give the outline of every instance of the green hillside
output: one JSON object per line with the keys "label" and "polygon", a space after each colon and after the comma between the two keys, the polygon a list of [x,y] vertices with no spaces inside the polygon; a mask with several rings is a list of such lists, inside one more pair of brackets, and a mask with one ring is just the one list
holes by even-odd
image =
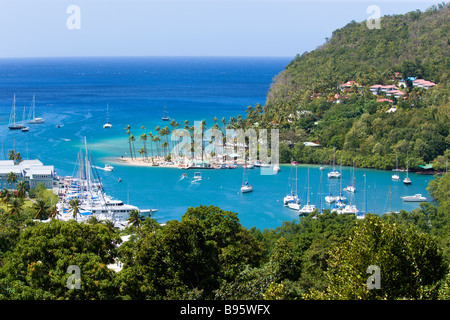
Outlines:
{"label": "green hillside", "polygon": [[[334,148],[338,159],[342,156],[344,165],[350,165],[355,161],[356,166],[389,169],[395,166],[396,152],[399,157],[400,166],[406,166],[406,154],[409,150],[410,164],[413,169],[432,161],[437,170],[443,169],[450,154],[449,118],[450,112],[448,83],[449,79],[449,33],[449,3],[429,8],[426,12],[416,11],[401,15],[385,16],[381,18],[381,29],[369,29],[365,21],[358,23],[353,21],[342,28],[335,31],[325,44],[315,50],[297,56],[275,79],[268,94],[265,106],[248,106],[246,120],[234,122],[234,126],[247,128],[258,122],[259,128],[280,128],[280,158],[284,163],[294,160],[306,163],[328,163],[332,158]],[[388,95],[384,91],[372,92],[370,86],[377,85],[395,85],[400,96]],[[435,85],[429,88],[420,87],[408,79],[409,76],[430,81]],[[352,80],[358,84],[344,89],[338,86]],[[305,147],[304,142],[320,143],[321,147]]]}
{"label": "green hillside", "polygon": [[299,99],[298,94],[302,90],[325,91],[335,88],[337,84],[350,80],[354,80],[362,85],[370,85],[388,80],[396,72],[400,72],[405,76],[414,76],[427,79],[437,83],[448,81],[449,53],[449,36],[450,32],[449,17],[450,5],[432,7],[425,12],[416,11],[401,15],[385,16],[381,18],[380,29],[369,29],[364,21],[359,23],[352,21],[344,27],[333,32],[331,38],[322,46],[315,50],[296,57],[277,78],[270,91],[268,98],[267,105],[271,105],[279,100]]}

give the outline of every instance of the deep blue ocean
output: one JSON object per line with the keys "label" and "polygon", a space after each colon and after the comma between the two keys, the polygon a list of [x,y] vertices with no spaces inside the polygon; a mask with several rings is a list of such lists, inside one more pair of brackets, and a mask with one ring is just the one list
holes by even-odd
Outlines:
{"label": "deep blue ocean", "polygon": [[[241,194],[242,169],[226,170],[204,170],[202,182],[194,182],[190,179],[179,180],[183,170],[168,168],[146,167],[132,167],[115,163],[114,159],[129,153],[128,139],[124,127],[130,124],[133,135],[137,137],[136,146],[140,148],[139,135],[170,124],[161,120],[165,105],[171,118],[183,124],[186,119],[193,125],[194,121],[205,120],[208,128],[212,127],[214,118],[245,116],[246,106],[258,104],[264,105],[267,93],[274,77],[290,62],[291,58],[249,58],[163,57],[121,58],[62,58],[0,59],[0,139],[3,146],[0,160],[13,148],[25,159],[38,159],[47,165],[54,165],[58,175],[73,175],[78,153],[86,138],[97,165],[103,167],[105,163],[114,163],[115,170],[111,172],[99,171],[108,194],[144,209],[151,208],[160,209],[153,217],[160,223],[180,218],[189,206],[212,205],[236,212],[244,227],[277,228],[284,221],[299,221],[297,213],[283,206],[282,199],[290,189],[289,184],[290,165],[283,165],[278,175],[261,175],[259,169],[248,170],[249,179],[255,188],[250,194]],[[351,200],[359,207],[375,213],[401,209],[410,210],[418,207],[418,203],[403,203],[400,196],[420,193],[429,198],[426,188],[432,177],[411,173],[412,186],[390,180],[392,172],[356,168],[355,175],[357,191]],[[340,185],[339,180],[327,180],[326,173],[332,169],[325,167],[320,190],[321,172],[318,166],[310,166],[310,189],[306,187],[307,165],[300,165],[298,169],[297,188],[305,203],[307,189],[313,204],[320,206],[319,193],[338,192]],[[14,94],[16,95],[16,117],[21,122],[24,108],[27,116],[34,94],[36,98],[36,116],[45,118],[45,124],[29,126],[30,132],[12,131],[7,128]],[[343,187],[350,183],[352,175],[350,167],[343,167]],[[113,129],[103,129],[107,114],[107,104]]]}

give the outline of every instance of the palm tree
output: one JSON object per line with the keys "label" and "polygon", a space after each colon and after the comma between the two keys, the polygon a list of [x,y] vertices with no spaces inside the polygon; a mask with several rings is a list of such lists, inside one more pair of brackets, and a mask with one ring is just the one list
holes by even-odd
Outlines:
{"label": "palm tree", "polygon": [[145,158],[147,158],[147,150],[146,146],[147,136],[144,132],[142,135],[141,133],[140,140],[141,141],[143,141],[143,143],[144,149],[143,147]]}
{"label": "palm tree", "polygon": [[29,189],[29,182],[24,180],[20,180],[16,187],[18,197],[23,199],[26,195],[26,193]]}
{"label": "palm tree", "polygon": [[92,216],[87,220],[87,223],[94,225],[96,224],[101,223],[97,218],[98,217]]}
{"label": "palm tree", "polygon": [[35,203],[33,204],[33,208],[35,211],[35,213],[34,218],[37,219],[41,220],[46,216],[48,215],[48,212],[50,208],[48,204],[42,199],[37,199]]}
{"label": "palm tree", "polygon": [[15,174],[16,173],[10,172],[7,176],[6,180],[9,185],[11,186],[15,183],[17,182],[17,178]]}
{"label": "palm tree", "polygon": [[1,202],[7,206],[8,206],[9,203],[13,196],[11,192],[5,187],[4,187],[0,194],[0,196]]}
{"label": "palm tree", "polygon": [[113,221],[109,219],[105,220],[104,220],[100,223],[102,223],[111,231],[113,231],[118,228],[116,227],[115,226],[115,225]]}
{"label": "palm tree", "polygon": [[136,141],[135,137],[133,137],[135,136],[131,134],[129,137],[129,142],[132,143],[132,147],[134,148],[132,148],[134,152],[134,158],[136,158],[136,154],[134,145],[134,141]]}
{"label": "palm tree", "polygon": [[161,144],[161,148],[162,147],[164,151],[163,152],[164,157],[166,157],[166,149],[168,146],[167,142],[165,141]]}
{"label": "palm tree", "polygon": [[145,156],[145,152],[144,148],[140,148],[138,151],[138,152],[143,158]]}
{"label": "palm tree", "polygon": [[172,130],[176,128],[177,123],[173,118],[170,123],[169,123],[172,128]]}
{"label": "palm tree", "polygon": [[15,150],[10,150],[8,153],[8,160],[14,160],[15,156]]}
{"label": "palm tree", "polygon": [[13,160],[18,163],[22,162],[23,160],[21,157],[20,153],[18,151],[16,154],[15,152],[14,158]]}
{"label": "palm tree", "polygon": [[132,209],[129,214],[129,219],[128,217],[127,221],[130,226],[134,226],[139,227],[141,223],[141,219],[144,217],[140,215],[140,211],[136,209]]}
{"label": "palm tree", "polygon": [[52,207],[51,205],[47,211],[48,215],[48,218],[54,219],[55,218],[59,215],[59,213],[56,207],[56,205],[52,205]]}
{"label": "palm tree", "polygon": [[152,144],[153,140],[153,136],[152,132],[149,132],[148,135],[148,137],[150,141],[150,147],[152,162],[153,160],[153,148]]}
{"label": "palm tree", "polygon": [[152,138],[153,142],[155,142],[157,149],[157,154],[158,158],[160,156],[159,147],[157,142],[159,142],[161,140],[159,136],[155,136]]}
{"label": "palm tree", "polygon": [[126,130],[126,134],[129,136],[128,141],[130,149],[130,155],[132,161],[133,159],[133,155],[131,147],[131,142],[130,137],[131,133],[130,129],[131,129],[130,125],[126,125],[125,130]]}
{"label": "palm tree", "polygon": [[73,214],[73,219],[74,217],[76,221],[77,219],[77,215],[80,211],[79,204],[80,206],[79,200],[75,198],[74,198],[70,200],[68,204],[69,204],[70,210],[71,210]]}
{"label": "palm tree", "polygon": [[14,197],[10,200],[9,205],[10,203],[10,207],[8,211],[10,215],[17,215],[21,212],[23,204],[23,203],[22,199]]}
{"label": "palm tree", "polygon": [[[169,146],[168,137],[170,133],[170,129],[166,126],[160,130],[160,133],[161,137],[165,137],[166,146],[165,147]],[[166,156],[165,152],[164,155],[165,156]]]}

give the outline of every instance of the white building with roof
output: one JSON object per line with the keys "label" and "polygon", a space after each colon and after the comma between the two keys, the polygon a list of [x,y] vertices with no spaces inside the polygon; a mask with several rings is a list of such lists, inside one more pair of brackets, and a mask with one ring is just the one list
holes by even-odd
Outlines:
{"label": "white building with roof", "polygon": [[[0,188],[15,189],[18,182],[24,180],[29,182],[30,188],[36,188],[40,182],[48,189],[51,189],[53,185],[53,180],[55,175],[53,166],[42,165],[44,164],[41,161],[37,160],[24,160],[18,164],[14,164],[14,161],[10,160],[0,160]],[[16,178],[16,182],[11,184],[7,181],[8,176],[12,171]]]}

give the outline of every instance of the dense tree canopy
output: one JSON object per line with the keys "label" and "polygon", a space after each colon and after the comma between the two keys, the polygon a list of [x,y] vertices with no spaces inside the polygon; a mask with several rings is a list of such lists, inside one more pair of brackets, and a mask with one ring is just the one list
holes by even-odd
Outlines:
{"label": "dense tree canopy", "polygon": [[[422,203],[419,208],[409,212],[391,213],[380,216],[368,214],[365,219],[359,220],[353,215],[316,212],[295,222],[285,222],[276,229],[246,229],[239,223],[238,214],[212,206],[189,208],[180,220],[172,220],[161,226],[152,218],[147,218],[139,224],[133,224],[121,231],[94,219],[81,223],[74,220],[67,222],[52,219],[47,222],[31,221],[36,209],[32,207],[14,215],[0,208],[0,299],[134,299],[221,299],[448,299],[450,295],[450,255],[449,198],[450,180],[448,174],[433,180],[428,187],[436,203]],[[367,285],[368,276],[367,269],[372,264],[380,269],[381,289],[370,289]],[[73,274],[67,270],[71,265],[80,269],[80,288],[68,288],[67,282]],[[111,264],[120,260],[121,270],[112,271]],[[119,235],[130,235],[129,240],[121,242]]]}

